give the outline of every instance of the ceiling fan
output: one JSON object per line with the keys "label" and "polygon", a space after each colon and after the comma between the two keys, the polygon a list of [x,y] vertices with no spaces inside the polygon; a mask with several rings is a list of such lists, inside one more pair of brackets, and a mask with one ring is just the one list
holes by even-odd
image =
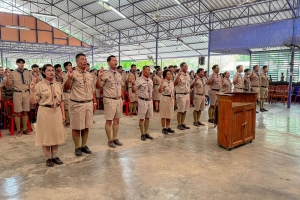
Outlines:
{"label": "ceiling fan", "polygon": [[255,2],[260,0],[243,0],[237,5],[241,6],[242,5],[254,3]]}
{"label": "ceiling fan", "polygon": [[157,9],[155,14],[148,13],[146,14],[152,17],[152,19],[156,20],[161,18],[162,17],[171,17],[175,15],[164,15],[159,12],[159,1],[157,1],[156,5],[156,9]]}

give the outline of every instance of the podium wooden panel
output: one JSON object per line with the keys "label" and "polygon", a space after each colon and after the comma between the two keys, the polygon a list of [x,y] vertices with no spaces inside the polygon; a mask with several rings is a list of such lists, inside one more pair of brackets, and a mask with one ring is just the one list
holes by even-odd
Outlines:
{"label": "podium wooden panel", "polygon": [[237,146],[250,142],[255,139],[256,108],[256,104],[257,94],[255,93],[231,92],[233,93],[218,94],[218,144],[223,147],[229,150]]}

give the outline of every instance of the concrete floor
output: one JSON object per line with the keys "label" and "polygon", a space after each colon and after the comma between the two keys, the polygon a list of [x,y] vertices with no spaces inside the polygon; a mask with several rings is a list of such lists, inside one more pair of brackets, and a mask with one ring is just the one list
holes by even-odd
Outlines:
{"label": "concrete floor", "polygon": [[[34,146],[34,136],[10,137],[6,131],[2,132],[4,135],[0,142],[1,159],[0,164],[0,199],[131,199],[263,199],[300,199],[300,105],[293,105],[289,111],[282,104],[272,105],[265,105],[269,112],[257,115],[256,139],[251,143],[229,151],[219,147],[216,141],[216,130],[210,125],[199,128],[192,127],[192,117],[191,111],[188,115],[186,124],[191,126],[191,130],[179,131],[172,135],[164,136],[161,132],[159,114],[155,112],[155,116],[150,125],[150,134],[156,138],[152,141],[142,142],[140,138],[137,117],[126,117],[121,120],[120,140],[125,145],[114,150],[107,147],[106,136],[104,130],[104,119],[101,113],[95,116],[96,125],[91,131],[88,145],[94,154],[75,158],[72,139],[68,128],[67,131],[67,141],[59,148],[59,157],[64,161],[64,165],[51,168],[45,167],[45,159],[40,148]],[[207,112],[200,118],[207,124]],[[172,123],[172,128],[176,127],[175,118]]]}

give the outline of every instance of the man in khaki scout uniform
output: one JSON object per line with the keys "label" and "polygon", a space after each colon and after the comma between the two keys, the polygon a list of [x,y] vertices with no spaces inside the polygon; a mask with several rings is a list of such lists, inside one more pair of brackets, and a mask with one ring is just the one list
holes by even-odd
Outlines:
{"label": "man in khaki scout uniform", "polygon": [[121,76],[122,80],[124,84],[122,87],[124,92],[126,91],[126,87],[127,77],[125,72],[122,68],[122,66],[118,66],[117,69],[118,72]]}
{"label": "man in khaki scout uniform", "polygon": [[[257,100],[260,100],[260,80],[259,71],[259,67],[258,65],[254,65],[253,68],[253,70],[250,76],[250,80],[251,90],[256,93],[257,93]],[[256,113],[258,113],[257,111]]]}
{"label": "man in khaki scout uniform", "polygon": [[17,59],[16,63],[18,67],[17,69],[10,74],[9,72],[7,75],[7,79],[6,86],[12,86],[12,87],[14,91],[13,97],[14,109],[15,113],[16,111],[15,122],[17,130],[17,135],[20,136],[22,135],[21,128],[21,115],[22,117],[23,134],[30,134],[29,130],[27,129],[28,115],[27,113],[30,111],[29,90],[29,87],[31,80],[30,72],[28,70],[24,70],[24,66],[25,62],[23,59]]}
{"label": "man in khaki scout uniform", "polygon": [[205,108],[205,83],[204,70],[203,68],[199,68],[197,71],[196,76],[191,86],[191,89],[194,88],[193,93],[194,91],[194,100],[193,102],[194,106],[194,110],[193,115],[194,121],[193,125],[199,127],[200,125],[204,126],[204,124],[200,122],[201,110],[202,112]]}
{"label": "man in khaki scout uniform", "polygon": [[137,113],[138,92],[134,93],[132,91],[132,79],[137,80],[139,76],[136,70],[136,65],[134,64],[131,65],[131,70],[129,72],[127,81],[128,85],[129,96],[130,100],[129,110],[130,116]]}
{"label": "man in khaki scout uniform", "polygon": [[55,73],[55,77],[56,81],[62,84],[63,84],[64,79],[63,74],[63,72],[60,64],[56,64],[55,66],[54,64]]}
{"label": "man in khaki scout uniform", "polygon": [[189,111],[190,105],[190,84],[191,80],[189,75],[187,72],[188,68],[187,64],[184,62],[180,64],[180,68],[181,68],[174,82],[174,84],[176,88],[176,94],[177,110],[178,108],[177,115],[177,120],[178,124],[177,128],[180,130],[190,129],[190,127],[187,127],[184,123],[186,115],[186,112]]}
{"label": "man in khaki scout uniform", "polygon": [[210,106],[208,110],[209,119],[208,122],[213,123],[214,123],[215,113],[216,104],[217,100],[217,93],[219,93],[221,88],[222,88],[222,78],[219,74],[219,69],[220,71],[219,65],[214,65],[212,68],[213,72],[211,76],[208,78],[207,85],[210,85],[209,97],[210,101]]}
{"label": "man in khaki scout uniform", "polygon": [[[104,113],[106,121],[105,126],[105,130],[107,135],[108,141],[108,146],[112,148],[123,145],[118,139],[119,124],[119,120],[123,115],[123,104],[124,92],[122,88],[124,84],[121,76],[117,71],[117,58],[112,55],[107,58],[107,62],[109,66],[109,68],[105,73],[103,69],[99,71],[98,76],[96,87],[98,89],[103,88]],[[113,136],[112,134],[113,131]]]}
{"label": "man in khaki scout uniform", "polygon": [[152,98],[153,86],[153,82],[150,78],[150,67],[148,66],[143,66],[142,76],[140,77],[136,80],[132,76],[131,83],[132,87],[132,91],[133,93],[138,92],[138,102],[139,110],[138,114],[139,120],[139,125],[141,133],[141,140],[145,141],[147,139],[154,139],[148,134],[148,130],[150,121],[149,121],[153,116],[153,105]]}
{"label": "man in khaki scout uniform", "polygon": [[242,75],[241,74],[243,71],[243,67],[242,65],[238,65],[236,68],[237,71],[233,78],[234,90],[232,91],[237,92],[244,92],[244,87],[243,89],[244,84]]}
{"label": "man in khaki scout uniform", "polygon": [[[64,82],[64,90],[66,91],[70,90],[70,102],[69,106],[70,120],[70,126],[72,130],[72,135],[75,146],[75,155],[82,156],[82,152],[89,154],[93,152],[86,146],[88,137],[89,130],[93,125],[93,106],[95,110],[97,104],[95,99],[93,93],[95,87],[92,75],[86,71],[86,65],[87,63],[86,56],[81,53],[76,55],[76,62],[77,66],[74,71],[69,71],[66,79]],[[82,138],[82,143],[80,146],[80,134]]]}
{"label": "man in khaki scout uniform", "polygon": [[264,106],[265,101],[268,97],[268,92],[269,82],[267,72],[268,72],[268,68],[267,66],[263,66],[262,71],[260,75],[260,80],[261,84],[260,91],[260,112],[264,112],[269,111],[265,109]]}
{"label": "man in khaki scout uniform", "polygon": [[[63,90],[64,98],[64,103],[65,107],[64,105],[65,111],[65,123],[66,127],[70,127],[70,118],[69,111],[70,95],[70,90]],[[64,65],[63,65],[66,72],[63,72],[63,76],[62,74],[64,80],[66,80],[67,76],[67,72],[70,71],[72,71],[72,63],[68,61],[69,62],[65,62]]]}
{"label": "man in khaki scout uniform", "polygon": [[250,92],[250,72],[251,74],[250,69],[245,69],[244,72],[243,82],[244,86],[244,92]]}

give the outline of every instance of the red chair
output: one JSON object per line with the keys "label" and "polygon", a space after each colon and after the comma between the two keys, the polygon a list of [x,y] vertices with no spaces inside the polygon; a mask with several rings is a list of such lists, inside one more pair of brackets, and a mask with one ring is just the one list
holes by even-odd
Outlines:
{"label": "red chair", "polygon": [[[294,101],[294,105],[296,102],[298,97],[299,99],[300,95],[300,90],[299,88],[297,95],[296,94]],[[300,105],[300,100],[299,103]]]}
{"label": "red chair", "polygon": [[[14,133],[15,129],[14,131],[15,117],[16,113],[14,111],[14,105],[12,101],[7,101],[5,104],[5,105],[7,111],[9,106],[10,107],[12,111],[12,114],[7,116],[9,121],[9,127],[10,135],[13,136],[14,136]],[[27,121],[28,130],[31,132],[32,132],[31,124],[30,123],[29,118]],[[23,115],[19,116],[22,117],[22,116]]]}
{"label": "red chair", "polygon": [[129,110],[130,100],[129,93],[128,92],[124,92],[124,101],[123,106],[125,106],[125,112],[126,116],[129,116]]}

